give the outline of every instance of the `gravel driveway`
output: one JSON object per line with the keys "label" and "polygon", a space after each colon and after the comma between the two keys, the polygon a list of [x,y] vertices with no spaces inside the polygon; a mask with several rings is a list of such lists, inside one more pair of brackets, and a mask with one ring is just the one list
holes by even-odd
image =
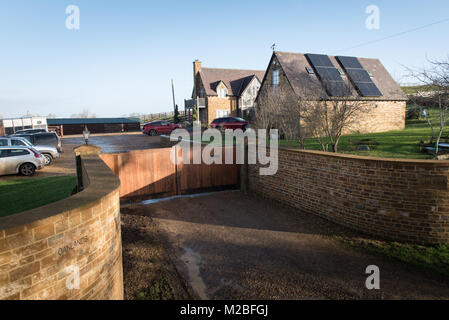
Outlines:
{"label": "gravel driveway", "polygon": [[[348,247],[337,240],[332,236],[361,237],[358,234],[314,216],[289,209],[256,197],[251,197],[239,192],[226,192],[192,198],[180,198],[141,206],[138,214],[152,217],[163,235],[174,249],[177,267],[190,284],[196,296],[202,299],[434,299],[449,298],[449,285],[437,277],[426,275],[407,265],[381,257],[362,253]],[[380,269],[380,290],[368,290],[364,287],[367,276],[365,272],[368,265],[377,265]]]}

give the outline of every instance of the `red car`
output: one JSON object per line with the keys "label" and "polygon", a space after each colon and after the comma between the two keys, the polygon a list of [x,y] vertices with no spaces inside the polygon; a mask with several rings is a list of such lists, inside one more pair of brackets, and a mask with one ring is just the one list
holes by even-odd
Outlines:
{"label": "red car", "polygon": [[222,118],[218,118],[212,121],[210,125],[211,128],[224,129],[234,129],[232,130],[240,129],[244,131],[248,128],[248,122],[245,120],[241,118],[237,117],[224,117]]}
{"label": "red car", "polygon": [[177,124],[170,123],[165,121],[154,121],[144,125],[143,129],[143,133],[152,136],[154,136],[162,134],[169,134],[176,129],[181,129],[182,127],[181,125]]}

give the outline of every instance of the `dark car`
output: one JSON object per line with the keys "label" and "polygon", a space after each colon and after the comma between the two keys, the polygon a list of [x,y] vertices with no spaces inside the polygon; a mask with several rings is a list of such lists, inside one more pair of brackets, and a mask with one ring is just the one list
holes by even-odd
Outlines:
{"label": "dark car", "polygon": [[232,130],[240,129],[244,131],[248,128],[248,122],[245,120],[241,118],[237,117],[224,117],[222,118],[218,118],[212,121],[210,125],[211,128],[224,129],[234,129]]}
{"label": "dark car", "polygon": [[143,133],[152,136],[154,136],[162,134],[169,134],[176,129],[181,129],[182,127],[181,125],[177,124],[170,123],[165,121],[154,121],[149,123],[148,123],[143,126]]}
{"label": "dark car", "polygon": [[58,135],[54,132],[41,132],[43,133],[29,134],[15,134],[11,137],[22,137],[28,140],[32,144],[36,146],[51,146],[56,147],[56,148],[59,152],[63,152],[61,141]]}

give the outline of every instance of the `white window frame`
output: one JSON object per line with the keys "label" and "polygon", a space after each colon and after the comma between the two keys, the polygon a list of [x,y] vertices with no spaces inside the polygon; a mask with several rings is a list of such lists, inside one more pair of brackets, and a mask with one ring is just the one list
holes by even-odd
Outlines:
{"label": "white window frame", "polygon": [[272,73],[272,85],[275,86],[279,85],[280,81],[279,74],[280,74],[279,69],[274,69]]}
{"label": "white window frame", "polygon": [[218,110],[216,110],[216,118],[223,118],[228,117],[230,112],[228,111],[230,110],[226,110],[220,109]]}
{"label": "white window frame", "polygon": [[227,89],[222,87],[221,86],[218,90],[218,97],[221,98],[226,98],[227,96]]}

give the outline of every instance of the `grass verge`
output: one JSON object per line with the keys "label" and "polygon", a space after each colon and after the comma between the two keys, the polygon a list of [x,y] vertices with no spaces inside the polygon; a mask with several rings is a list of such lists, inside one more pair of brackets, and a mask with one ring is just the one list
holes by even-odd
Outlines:
{"label": "grass verge", "polygon": [[[420,152],[419,143],[421,141],[428,142],[432,136],[431,130],[426,120],[406,120],[406,129],[402,130],[379,133],[361,134],[356,133],[342,136],[338,148],[339,153],[351,154],[365,156],[388,158],[419,159],[431,159],[431,155]],[[358,151],[356,145],[357,141],[363,140],[368,139],[377,142],[377,145],[373,147],[368,151]],[[311,150],[321,150],[321,147],[317,139],[305,139],[305,148]],[[427,108],[429,112],[429,118],[438,128],[439,114],[438,109],[434,108]],[[299,143],[296,141],[284,141],[280,141],[280,146],[295,148],[299,148]],[[443,133],[443,137],[449,137],[449,127],[447,127]]]}
{"label": "grass verge", "polygon": [[0,217],[4,217],[10,215],[46,205],[60,200],[70,196],[76,184],[76,176],[56,176],[58,177],[36,178],[8,181],[0,181]]}
{"label": "grass verge", "polygon": [[372,240],[362,239],[364,240],[356,239],[338,238],[338,240],[356,249],[371,253],[380,254],[396,260],[404,262],[423,270],[429,271],[443,276],[449,280],[449,245],[445,244],[434,246],[425,246],[386,241]]}

